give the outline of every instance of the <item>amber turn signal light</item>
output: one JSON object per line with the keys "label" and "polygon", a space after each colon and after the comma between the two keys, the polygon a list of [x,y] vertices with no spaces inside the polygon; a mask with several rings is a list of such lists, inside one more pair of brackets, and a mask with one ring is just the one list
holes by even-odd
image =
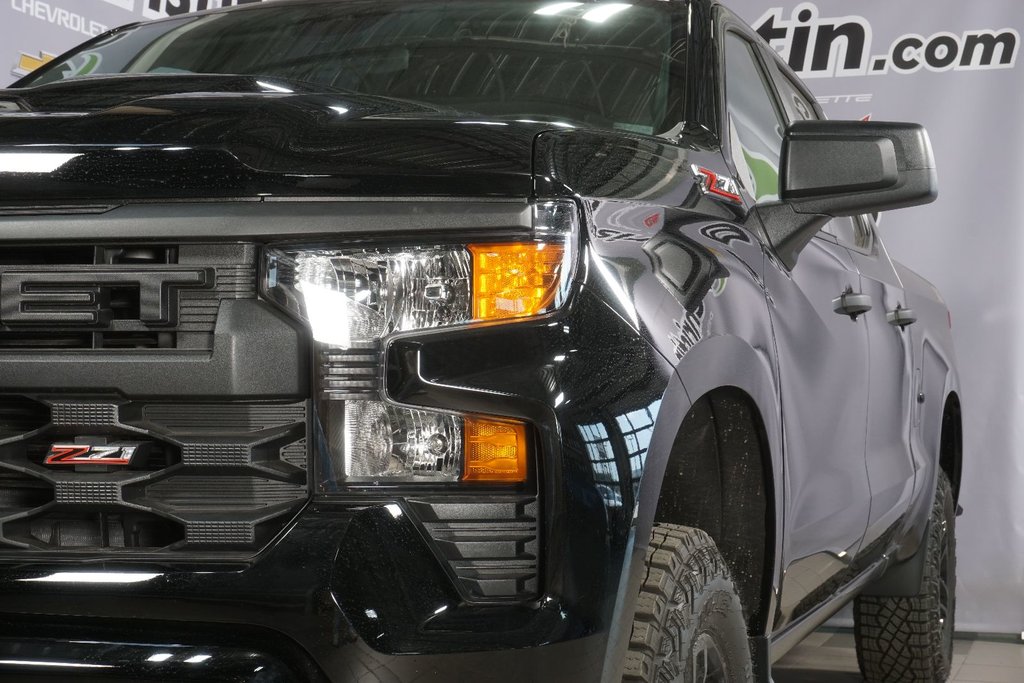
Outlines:
{"label": "amber turn signal light", "polygon": [[478,417],[465,417],[464,422],[464,469],[462,480],[469,482],[517,483],[524,482],[527,478],[527,450],[526,425],[521,422]]}
{"label": "amber turn signal light", "polygon": [[555,243],[517,243],[476,244],[467,246],[473,257],[473,300],[474,318],[478,320],[495,320],[533,316],[544,313],[553,308],[560,281],[560,274],[565,253],[565,247]]}

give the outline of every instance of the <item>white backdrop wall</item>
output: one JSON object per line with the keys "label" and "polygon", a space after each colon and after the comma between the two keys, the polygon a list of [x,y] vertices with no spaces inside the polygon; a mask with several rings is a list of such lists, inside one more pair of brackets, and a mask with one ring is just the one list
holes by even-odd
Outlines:
{"label": "white backdrop wall", "polygon": [[[940,168],[941,200],[930,207],[885,215],[882,231],[891,254],[928,278],[942,291],[951,307],[962,375],[965,430],[964,516],[959,520],[960,566],[958,627],[963,630],[1011,633],[1024,632],[1024,268],[1024,75],[1017,65],[1024,22],[1024,3],[1019,0],[927,0],[797,1],[731,0],[728,5],[762,31],[807,80],[831,117],[921,121],[930,129]],[[0,0],[0,83],[9,80],[94,34],[129,21],[260,0]]]}

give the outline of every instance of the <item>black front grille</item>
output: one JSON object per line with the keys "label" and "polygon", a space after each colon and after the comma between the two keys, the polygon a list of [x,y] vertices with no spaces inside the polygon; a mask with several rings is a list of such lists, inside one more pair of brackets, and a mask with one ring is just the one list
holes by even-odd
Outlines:
{"label": "black front grille", "polygon": [[221,301],[257,298],[256,246],[243,244],[205,245],[107,245],[93,246],[5,247],[0,258],[0,351],[51,350],[210,350]]}
{"label": "black front grille", "polygon": [[0,470],[0,515],[7,517],[29,510],[40,508],[49,504],[54,500],[54,491],[52,486],[48,483],[17,471]]}
{"label": "black front grille", "polygon": [[50,420],[50,409],[42,403],[21,398],[10,400],[0,401],[0,440],[25,434],[40,429],[48,424]]}
{"label": "black front grille", "polygon": [[[269,324],[281,339],[293,339],[257,300],[258,246],[250,243],[212,244],[111,243],[103,244],[7,245],[0,253],[0,365],[39,368],[34,372],[10,373],[0,392],[0,556],[69,554],[249,557],[273,539],[307,502],[308,401],[258,400],[263,394],[305,396],[305,390],[262,378],[273,375],[267,360],[254,357],[252,340]],[[131,450],[129,462],[50,458],[85,444],[88,458],[105,450]],[[280,357],[295,352],[280,344],[273,348]]]}
{"label": "black front grille", "polygon": [[43,550],[148,550],[171,547],[182,542],[184,536],[182,523],[151,514],[112,508],[105,510],[85,510],[55,509],[25,518],[13,520],[5,524],[5,536],[13,543]]}
{"label": "black front grille", "polygon": [[[263,547],[292,519],[308,498],[306,456],[308,403],[231,402],[203,405],[6,395],[0,399],[0,554],[32,552],[110,552],[157,554],[251,554]],[[137,444],[137,454],[128,465],[46,465],[50,445],[69,442],[96,444]]]}

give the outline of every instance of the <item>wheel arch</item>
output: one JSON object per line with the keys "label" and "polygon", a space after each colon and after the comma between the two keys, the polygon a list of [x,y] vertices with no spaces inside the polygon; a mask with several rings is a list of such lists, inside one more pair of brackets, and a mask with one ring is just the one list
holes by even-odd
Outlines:
{"label": "wheel arch", "polygon": [[955,502],[959,502],[963,467],[963,436],[961,406],[960,398],[956,391],[950,391],[945,400],[942,417],[939,447],[939,461],[940,469],[945,472],[951,483]]}
{"label": "wheel arch", "polygon": [[[783,498],[781,414],[768,350],[754,348],[737,336],[723,335],[704,340],[689,351],[676,368],[687,398],[685,405],[678,403],[672,411],[663,410],[640,486],[637,539],[648,539],[654,522],[667,522],[699,527],[703,524],[714,527],[722,518],[699,518],[700,501],[684,493],[714,485],[720,495],[733,489],[742,491],[737,501],[754,492],[760,505],[740,505],[728,524],[705,530],[713,537],[731,568],[749,617],[751,635],[765,635],[770,629],[780,568],[782,535],[780,525]],[[744,554],[758,545],[760,559],[756,573],[741,560]],[[729,453],[713,452],[725,427],[732,432],[726,436]],[[719,427],[710,441],[706,419],[710,410]],[[695,428],[705,439],[694,449]],[[712,478],[711,470],[727,471],[727,477]],[[742,520],[742,535],[735,521]]]}

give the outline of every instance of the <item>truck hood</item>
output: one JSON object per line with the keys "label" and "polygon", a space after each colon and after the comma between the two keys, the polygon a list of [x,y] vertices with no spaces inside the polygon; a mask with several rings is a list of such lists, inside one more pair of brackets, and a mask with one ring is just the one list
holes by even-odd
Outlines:
{"label": "truck hood", "polygon": [[134,75],[84,78],[32,88],[0,90],[0,205],[28,206],[54,204],[112,203],[142,199],[243,198],[274,196],[423,196],[528,197],[532,192],[533,139],[552,125],[535,122],[488,119],[414,102],[335,91],[316,90],[305,84],[256,77]]}

